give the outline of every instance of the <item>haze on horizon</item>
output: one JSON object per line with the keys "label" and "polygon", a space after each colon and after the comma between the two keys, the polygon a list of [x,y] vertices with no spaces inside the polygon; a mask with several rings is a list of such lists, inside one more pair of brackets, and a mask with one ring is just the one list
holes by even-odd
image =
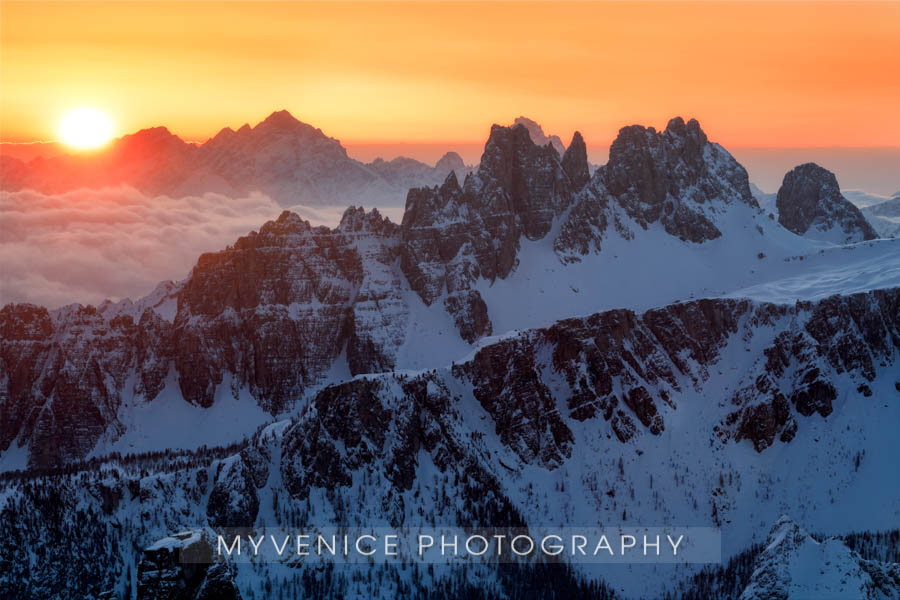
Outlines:
{"label": "haze on horizon", "polygon": [[120,3],[25,3],[2,1],[0,138],[17,142],[56,139],[59,117],[74,106],[93,105],[112,116],[119,135],[162,124],[186,140],[206,140],[224,126],[258,122],[276,107],[283,107],[353,148],[484,143],[487,122],[507,123],[520,114],[530,116],[567,141],[577,128],[593,146],[608,146],[620,127],[634,122],[661,127],[675,114],[698,118],[717,141],[728,147],[879,147],[900,145],[900,3],[443,3],[362,4]]}

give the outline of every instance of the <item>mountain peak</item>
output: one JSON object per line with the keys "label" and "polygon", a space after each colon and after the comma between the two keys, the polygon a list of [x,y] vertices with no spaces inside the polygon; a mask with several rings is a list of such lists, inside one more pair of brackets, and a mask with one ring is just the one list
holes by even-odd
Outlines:
{"label": "mountain peak", "polygon": [[537,146],[545,146],[550,143],[557,151],[561,155],[565,152],[566,148],[561,139],[555,135],[547,136],[544,132],[540,124],[533,120],[524,116],[520,116],[514,120],[513,126],[520,125],[527,129],[532,140]]}
{"label": "mountain peak", "polygon": [[609,160],[601,176],[607,188],[633,218],[643,224],[660,221],[667,232],[686,241],[701,242],[717,238],[722,234],[713,222],[716,204],[728,204],[734,201],[757,206],[750,191],[748,173],[733,157],[716,144],[710,144],[696,119],[686,122],[680,117],[672,118],[663,132],[637,125],[623,127],[610,148]]}
{"label": "mountain peak", "polygon": [[590,174],[587,157],[586,146],[580,132],[576,131],[573,136],[572,140],[565,152],[562,159],[562,166],[573,185],[573,190],[580,190],[590,179]]}
{"label": "mountain peak", "polygon": [[302,218],[296,213],[288,210],[284,210],[275,221],[268,221],[259,229],[259,235],[274,235],[301,234],[309,231],[313,228],[310,223]]}
{"label": "mountain peak", "polygon": [[284,110],[274,111],[259,124],[266,124],[281,127],[289,127],[301,124],[301,121],[297,120],[288,110]]}
{"label": "mountain peak", "polygon": [[841,194],[838,182],[833,173],[815,163],[805,163],[796,167],[786,174],[776,197],[776,206],[778,211],[780,224],[798,235],[826,241],[841,243],[851,243],[878,238],[877,234],[866,220],[861,211]]}
{"label": "mountain peak", "polygon": [[682,117],[676,116],[669,121],[665,131],[667,134],[683,138],[687,137],[693,139],[701,145],[707,143],[708,139],[697,120],[692,118],[686,124]]}
{"label": "mountain peak", "polygon": [[369,232],[381,234],[391,234],[396,227],[388,218],[384,216],[375,208],[368,212],[361,206],[358,207],[350,205],[344,212],[337,230],[345,232]]}
{"label": "mountain peak", "polygon": [[131,134],[127,134],[118,139],[117,142],[138,143],[147,143],[156,144],[174,142],[186,143],[181,138],[174,134],[163,125],[139,130]]}
{"label": "mountain peak", "polygon": [[749,583],[739,600],[759,600],[771,598],[811,598],[830,597],[853,598],[893,598],[900,589],[894,576],[898,566],[871,560],[865,560],[838,538],[829,538],[819,542],[789,517],[782,516],[771,529],[765,548],[758,557]]}
{"label": "mountain peak", "polygon": [[465,169],[465,164],[459,153],[452,151],[448,151],[439,159],[435,165],[435,169],[441,172],[459,170],[461,171]]}
{"label": "mountain peak", "polygon": [[111,147],[114,156],[120,159],[135,160],[139,157],[146,157],[151,156],[156,157],[173,152],[177,153],[188,151],[194,147],[189,144],[163,126],[157,126],[140,130],[134,133],[123,136],[115,141]]}

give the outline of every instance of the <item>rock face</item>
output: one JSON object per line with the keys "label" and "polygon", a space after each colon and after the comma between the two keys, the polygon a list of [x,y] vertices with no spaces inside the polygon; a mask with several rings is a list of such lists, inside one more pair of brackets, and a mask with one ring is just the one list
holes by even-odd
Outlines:
{"label": "rock face", "polygon": [[701,242],[722,236],[711,215],[723,204],[739,202],[755,206],[756,202],[750,191],[746,170],[718,145],[710,143],[696,120],[685,121],[678,117],[671,120],[663,133],[637,126],[623,128],[610,148],[610,160],[599,176],[609,193],[614,196],[630,216],[643,225],[659,221],[668,233],[690,242]]}
{"label": "rock face", "polygon": [[757,558],[754,571],[749,584],[741,595],[740,600],[820,598],[852,598],[878,600],[900,597],[900,564],[866,560],[849,548],[839,538],[832,538],[819,542],[788,517],[782,517],[772,528],[764,550]]}
{"label": "rock face", "polygon": [[803,236],[842,244],[874,239],[879,237],[859,209],[841,195],[837,180],[833,173],[813,163],[806,163],[795,168],[786,174],[776,199],[779,223],[790,231]]}
{"label": "rock face", "polygon": [[93,307],[70,307],[59,311],[53,319],[45,308],[28,305],[9,305],[0,310],[0,359],[5,387],[5,400],[0,407],[0,448],[8,448],[17,438],[31,447],[30,464],[47,467],[59,464],[60,460],[84,456],[107,430],[117,429],[116,413],[121,402],[120,393],[130,375],[134,375],[133,388],[128,391],[135,396],[150,399],[158,395],[168,370],[172,329],[152,311],[146,311],[136,320],[124,316],[107,320]]}
{"label": "rock face", "polygon": [[564,167],[555,148],[535,146],[526,128],[520,125],[509,128],[494,125],[479,167],[461,183],[452,172],[440,187],[414,189],[409,192],[402,225],[401,266],[411,286],[428,306],[443,295],[445,305],[456,321],[464,338],[470,341],[492,332],[486,306],[479,293],[471,288],[480,279],[493,280],[507,277],[514,267],[521,237],[534,241],[547,235],[553,222],[572,202],[578,183],[572,181],[569,172],[581,178],[587,166],[583,143],[563,158],[569,168]]}
{"label": "rock face", "polygon": [[[721,237],[723,233],[718,224],[719,218],[734,204],[759,207],[751,193],[746,170],[721,147],[709,141],[695,119],[686,123],[679,116],[671,120],[663,133],[636,125],[623,128],[611,146],[608,164],[597,169],[564,222],[553,247],[564,262],[576,262],[587,253],[600,251],[602,243],[612,227],[625,237],[631,236],[626,221],[632,221],[643,230],[657,223],[669,234],[687,242],[700,243]],[[582,148],[577,134],[568,151]]]}
{"label": "rock face", "polygon": [[[374,210],[370,213],[350,208],[336,229],[314,228],[294,214],[286,212],[260,229],[259,233],[239,239],[231,250],[201,256],[179,295],[179,311],[174,323],[180,343],[177,357],[182,391],[188,401],[207,406],[212,402],[215,386],[221,383],[225,373],[238,374],[264,406],[278,412],[287,398],[301,395],[305,386],[317,380],[344,350],[355,373],[389,369],[393,363],[393,352],[405,333],[403,316],[407,308],[399,294],[400,283],[392,265],[396,255],[396,227]],[[219,349],[211,356],[197,350],[205,347]],[[366,318],[374,310],[379,319]]]}
{"label": "rock face", "polygon": [[215,561],[210,543],[202,533],[186,532],[162,539],[144,550],[137,572],[137,600],[240,600],[242,596],[234,583],[232,570],[224,563]]}
{"label": "rock face", "polygon": [[171,370],[176,373],[181,397],[193,404],[207,408],[213,403],[217,387],[230,378],[233,393],[246,386],[262,408],[278,414],[321,377],[343,353],[352,372],[374,372],[392,369],[395,351],[406,335],[406,303],[401,294],[401,272],[395,267],[399,228],[377,213],[350,208],[337,229],[315,228],[288,212],[224,251],[201,256],[189,279],[169,293],[178,310],[169,322],[151,307],[140,304],[118,315],[113,305],[104,307],[111,317],[92,307],[69,307],[51,315],[46,309],[28,305],[10,305],[0,310],[0,356],[6,396],[0,407],[0,448],[7,449],[16,441],[31,448],[29,465],[48,468],[85,455],[105,432],[115,433],[119,426],[117,412],[125,398],[155,399]]}

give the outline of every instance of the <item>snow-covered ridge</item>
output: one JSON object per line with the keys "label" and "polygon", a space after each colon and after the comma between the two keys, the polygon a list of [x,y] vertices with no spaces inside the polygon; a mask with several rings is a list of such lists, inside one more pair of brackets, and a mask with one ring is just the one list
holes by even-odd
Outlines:
{"label": "snow-covered ridge", "polygon": [[765,548],[757,560],[757,565],[749,584],[742,594],[739,600],[760,600],[772,598],[798,599],[807,598],[850,598],[872,600],[900,598],[900,564],[894,563],[887,564],[861,558],[859,554],[849,549],[840,539],[830,538],[820,542],[816,540],[790,518],[783,517],[776,522],[771,531]]}
{"label": "snow-covered ridge", "polygon": [[[483,347],[467,360],[445,368],[365,375],[319,390],[304,413],[258,431],[240,451],[227,458],[209,458],[206,450],[155,465],[150,458],[130,467],[128,460],[51,479],[55,493],[76,515],[92,510],[91,526],[146,547],[176,531],[201,527],[260,527],[276,523],[355,524],[390,527],[428,523],[432,519],[483,526],[567,526],[647,523],[721,527],[726,558],[758,541],[786,508],[811,528],[830,535],[855,530],[884,530],[896,523],[900,482],[884,476],[900,458],[893,440],[898,404],[892,401],[900,350],[899,289],[783,306],[717,298],[678,304],[641,313],[620,309],[524,332]],[[41,501],[51,480],[32,474],[4,479],[0,497],[14,499],[16,512],[0,510],[3,528],[30,541],[52,533],[51,506]],[[691,574],[691,568],[653,569],[634,566],[585,571],[584,576],[606,580],[623,597],[661,597],[672,582]],[[290,575],[287,565],[270,564],[259,567],[238,564],[237,583]],[[97,561],[91,566],[110,587],[124,585],[122,573]],[[368,597],[374,592],[363,583],[340,582],[344,596]],[[120,526],[134,519],[140,510],[142,531],[127,533]],[[138,560],[127,551],[110,558],[110,566]],[[768,383],[760,395],[746,396],[763,375]],[[496,582],[497,573],[489,569],[476,575],[485,582]],[[25,528],[16,513],[36,515]],[[61,571],[65,561],[39,560]],[[95,536],[80,536],[86,552]],[[20,572],[0,555],[7,572]],[[422,576],[428,586],[441,574]],[[41,553],[53,549],[31,543]]]}

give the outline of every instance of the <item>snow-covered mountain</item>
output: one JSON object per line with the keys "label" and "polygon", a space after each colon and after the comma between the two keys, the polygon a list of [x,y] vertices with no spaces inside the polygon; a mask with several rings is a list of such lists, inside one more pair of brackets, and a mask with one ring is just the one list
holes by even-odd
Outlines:
{"label": "snow-covered mountain", "polygon": [[881,238],[893,238],[900,237],[900,191],[891,198],[878,203],[867,206],[861,209],[862,213],[877,232]]}
{"label": "snow-covered mountain", "polygon": [[[486,344],[465,359],[443,368],[360,376],[319,390],[303,414],[261,430],[251,441],[227,450],[75,465],[51,481],[37,474],[4,478],[2,496],[13,500],[0,515],[5,531],[35,552],[33,579],[39,586],[66,577],[66,562],[52,559],[59,546],[36,543],[54,534],[54,512],[64,505],[74,526],[89,514],[96,515],[79,549],[89,555],[102,542],[131,550],[110,555],[109,562],[93,562],[61,587],[77,586],[86,572],[101,589],[121,589],[140,549],[175,531],[199,527],[260,527],[277,523],[331,523],[391,527],[423,525],[438,517],[443,522],[527,526],[647,523],[721,527],[726,557],[756,542],[786,508],[824,533],[887,529],[896,524],[900,481],[887,475],[900,457],[892,441],[898,417],[896,398],[900,299],[897,289],[786,306],[724,299],[678,304],[638,314],[620,309],[523,332]],[[632,567],[585,570],[584,576],[603,579],[623,597],[660,597],[673,578],[690,576],[691,568]],[[263,579],[278,582],[291,576],[290,566],[237,564],[237,582],[244,589]],[[352,577],[338,589],[346,597],[393,597],[398,589]],[[10,552],[0,557],[13,595],[22,581],[22,564]],[[497,584],[498,574],[486,569],[476,576],[488,586]],[[441,575],[422,575],[419,584],[427,590]],[[141,531],[131,530],[139,513]],[[388,565],[385,571],[406,580]]]}
{"label": "snow-covered mountain", "polygon": [[15,190],[29,188],[46,193],[59,193],[83,187],[100,188],[127,184],[144,192],[176,197],[214,192],[235,196],[261,190],[283,206],[304,205],[346,205],[348,201],[385,206],[401,206],[409,187],[437,184],[453,169],[464,175],[467,170],[457,153],[448,153],[433,167],[403,156],[390,161],[379,160],[366,164],[352,159],[339,141],[326,135],[319,129],[299,121],[286,111],[277,111],[255,126],[245,125],[236,130],[227,127],[203,144],[186,143],[163,127],[143,130],[115,140],[108,149],[91,153],[34,159],[26,163],[10,157],[2,157],[0,172],[3,190]]}
{"label": "snow-covered mountain", "polygon": [[783,516],[772,528],[764,550],[758,558],[750,583],[741,596],[739,600],[765,600],[773,598],[795,599],[818,598],[846,598],[880,600],[900,598],[900,564],[866,560],[846,546],[840,539],[834,538],[818,541],[800,527],[797,523]]}
{"label": "snow-covered mountain", "polygon": [[[357,374],[441,366],[463,357],[490,335],[549,325],[560,319],[621,307],[643,310],[692,297],[733,296],[786,302],[897,285],[895,242],[873,242],[861,247],[837,247],[796,237],[776,224],[755,205],[743,170],[722,148],[708,142],[697,124],[675,119],[663,133],[635,126],[624,130],[612,147],[610,162],[588,181],[583,141],[578,133],[562,159],[552,148],[535,146],[524,127],[493,127],[480,166],[460,184],[452,172],[441,186],[411,190],[402,224],[395,225],[375,211],[348,208],[338,228],[314,227],[288,211],[223,251],[202,256],[186,280],[165,284],[145,299],[91,307],[75,305],[54,311],[30,305],[9,305],[0,311],[6,395],[0,441],[4,468],[47,467],[92,455],[222,443],[236,440],[272,416],[292,412],[322,384]],[[238,409],[243,416],[239,424],[221,425]]]}
{"label": "snow-covered mountain", "polygon": [[[900,241],[880,239],[841,245],[794,234],[757,205],[745,171],[723,147],[709,141],[697,122],[675,118],[663,129],[624,127],[610,149],[610,162],[589,175],[584,141],[577,132],[562,155],[551,145],[537,145],[524,125],[492,127],[480,164],[463,178],[453,171],[438,185],[410,190],[401,224],[360,208],[349,208],[337,228],[315,227],[289,211],[219,252],[203,254],[189,275],[138,300],[49,310],[31,305],[6,305],[0,315],[0,518],[14,542],[0,546],[0,596],[138,592],[151,597],[179,573],[165,552],[185,540],[170,535],[185,530],[309,523],[401,527],[435,522],[518,527],[638,524],[721,527],[726,559],[762,542],[772,523],[787,512],[813,530],[831,534],[892,529],[900,513],[900,479],[891,476],[900,456],[893,440],[900,417]],[[284,593],[322,595],[325,586],[339,597],[459,596],[481,589],[506,597],[550,579],[538,570],[508,573],[500,568],[421,569],[391,564],[340,573],[267,563],[206,568],[192,586],[231,585],[247,595],[267,580]],[[552,578],[569,597],[660,597],[698,572],[691,566],[556,566]],[[59,558],[62,547],[39,543],[57,534],[75,538],[87,568]],[[26,562],[10,548],[33,548]]]}
{"label": "snow-covered mountain", "polygon": [[806,163],[795,168],[786,174],[776,199],[779,223],[794,233],[814,239],[830,241],[837,243],[850,243],[867,240],[876,239],[878,235],[857,207],[841,195],[837,180],[834,174],[813,163]]}

